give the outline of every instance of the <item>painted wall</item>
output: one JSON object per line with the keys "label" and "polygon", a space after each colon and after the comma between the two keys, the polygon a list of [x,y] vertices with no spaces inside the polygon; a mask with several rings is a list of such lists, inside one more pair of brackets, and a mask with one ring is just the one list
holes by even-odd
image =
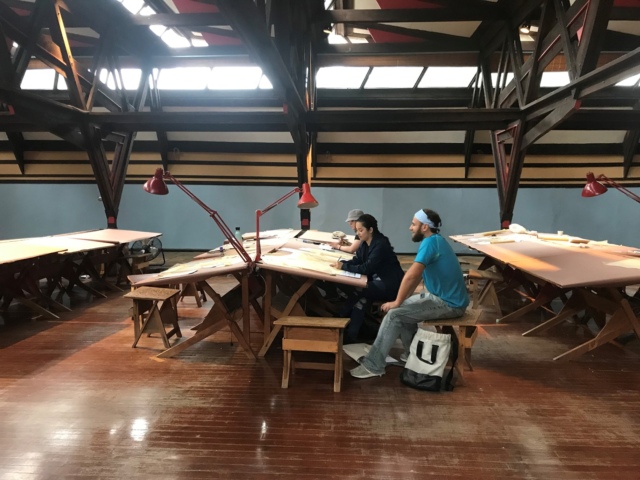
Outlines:
{"label": "painted wall", "polygon": [[[398,253],[414,253],[417,246],[411,242],[408,227],[414,212],[420,208],[429,207],[439,212],[443,220],[443,236],[499,229],[498,200],[495,188],[330,188],[316,187],[312,192],[321,204],[312,211],[312,228],[328,231],[338,230],[349,231],[344,221],[349,208],[360,208],[378,218],[381,231],[389,237]],[[639,247],[640,205],[614,191],[598,198],[582,199],[579,188],[520,188],[513,220],[529,229],[544,232],[563,230],[567,234]],[[3,206],[0,227],[0,239],[46,235],[106,227],[106,220],[96,185],[61,184],[0,184],[0,201]],[[163,233],[163,246],[168,249],[209,249],[222,243],[223,238],[213,221],[209,219],[204,211],[174,186],[170,186],[170,194],[163,197],[146,194],[139,185],[125,185],[118,222],[119,228]],[[266,206],[289,191],[288,187],[253,186],[249,187],[193,185],[188,187],[207,204],[216,209],[232,229],[238,225],[243,232],[255,231],[255,210]],[[295,196],[264,215],[261,221],[262,230],[300,225]],[[467,249],[455,245],[456,251],[463,253]]]}

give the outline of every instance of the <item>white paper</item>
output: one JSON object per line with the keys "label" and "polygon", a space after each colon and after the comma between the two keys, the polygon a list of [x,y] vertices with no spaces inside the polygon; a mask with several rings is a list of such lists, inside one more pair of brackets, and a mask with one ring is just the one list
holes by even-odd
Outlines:
{"label": "white paper", "polygon": [[361,278],[361,274],[349,272],[347,271],[340,271],[339,274],[347,277],[354,278],[358,279]]}

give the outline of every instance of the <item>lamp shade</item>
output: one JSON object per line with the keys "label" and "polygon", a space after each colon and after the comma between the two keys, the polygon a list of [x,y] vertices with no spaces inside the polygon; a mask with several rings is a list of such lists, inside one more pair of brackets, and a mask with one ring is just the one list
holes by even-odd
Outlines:
{"label": "lamp shade", "polygon": [[609,189],[605,186],[596,179],[592,172],[587,173],[587,182],[585,186],[582,191],[582,197],[592,197],[600,195],[604,193]]}
{"label": "lamp shade", "polygon": [[164,181],[163,175],[164,173],[162,168],[158,168],[155,173],[153,177],[148,180],[143,186],[143,189],[147,192],[156,195],[164,195],[168,194],[168,188]]}
{"label": "lamp shade", "polygon": [[302,186],[302,194],[297,205],[301,209],[308,209],[313,208],[318,206],[318,202],[312,195],[310,191],[310,187],[308,183],[304,183]]}

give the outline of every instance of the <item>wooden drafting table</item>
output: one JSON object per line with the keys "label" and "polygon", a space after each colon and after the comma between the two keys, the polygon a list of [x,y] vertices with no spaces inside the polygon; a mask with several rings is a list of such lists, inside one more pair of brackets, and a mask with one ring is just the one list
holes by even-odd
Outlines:
{"label": "wooden drafting table", "polygon": [[[333,237],[332,232],[326,232],[315,230],[307,230],[297,237],[302,240],[317,243],[331,243],[338,242],[340,238]],[[350,244],[354,242],[356,236],[347,234],[344,238],[344,240],[348,241]]]}
{"label": "wooden drafting table", "polygon": [[[279,229],[260,231],[260,237],[261,241],[274,238],[283,239],[287,240],[299,236],[303,230],[297,229],[293,229],[289,228],[287,229]],[[251,240],[255,240],[256,236],[256,232],[247,232],[242,235],[243,241]]]}
{"label": "wooden drafting table", "polygon": [[[280,318],[290,315],[304,316],[305,313],[298,301],[317,280],[349,285],[362,288],[366,287],[367,277],[363,276],[356,277],[349,273],[332,268],[328,265],[346,256],[335,250],[331,251],[325,250],[319,246],[304,242],[299,239],[294,239],[289,241],[275,252],[264,254],[262,260],[258,265],[265,278],[265,293],[263,302],[264,322],[264,343],[258,355],[263,358],[280,330],[280,326],[272,327],[273,318]],[[290,293],[281,306],[274,303],[274,291],[277,286],[283,291]],[[286,281],[296,279],[293,283]]]}
{"label": "wooden drafting table", "polygon": [[162,233],[145,232],[117,229],[104,229],[98,230],[66,234],[60,236],[69,236],[73,238],[116,244],[128,244],[135,241],[144,240],[161,236]]}
{"label": "wooden drafting table", "polygon": [[502,233],[497,236],[498,242],[493,243],[479,234],[453,236],[451,238],[485,254],[499,262],[536,279],[550,291],[553,287],[558,292],[571,291],[571,296],[557,315],[524,334],[528,335],[546,330],[588,307],[611,317],[602,321],[602,327],[596,337],[559,356],[554,359],[571,359],[611,341],[632,329],[640,338],[640,323],[632,309],[628,299],[622,292],[623,287],[640,283],[640,252],[632,247],[603,244],[599,242],[574,243],[567,241],[544,241],[531,235]]}
{"label": "wooden drafting table", "polygon": [[[119,246],[112,258],[104,259],[105,267],[105,276],[114,265],[118,265],[129,274],[133,273],[131,267],[126,257],[124,249],[129,243],[141,240],[145,240],[161,236],[161,233],[114,229],[104,229],[60,235],[77,239],[107,243]],[[124,276],[121,269],[115,284],[118,284]]]}
{"label": "wooden drafting table", "polygon": [[[50,296],[57,285],[60,289],[59,298],[65,293],[69,294],[72,288],[76,285],[93,295],[106,298],[106,295],[81,281],[79,276],[87,275],[94,281],[112,290],[121,291],[120,289],[104,281],[96,270],[94,266],[114,256],[117,246],[110,243],[78,239],[66,236],[50,236],[25,239],[25,244],[65,248],[57,254],[63,259],[59,268],[52,269],[46,276],[50,281],[49,294]],[[62,277],[68,282],[66,287],[62,284]]]}
{"label": "wooden drafting table", "polygon": [[[147,286],[164,286],[182,283],[193,283],[204,290],[215,302],[201,323],[192,329],[197,331],[193,336],[180,341],[158,355],[161,359],[174,356],[190,346],[197,343],[215,333],[225,326],[229,326],[232,332],[249,357],[255,359],[255,355],[250,346],[250,328],[249,305],[252,304],[258,311],[259,316],[263,315],[262,310],[250,290],[249,267],[239,256],[230,253],[226,255],[199,260],[177,265],[159,274],[130,277],[132,281],[132,287]],[[221,297],[207,282],[208,278],[232,273],[238,279],[241,289],[235,288]],[[236,322],[241,316],[243,320],[243,330],[241,331]],[[140,276],[144,279],[136,281]]]}
{"label": "wooden drafting table", "polygon": [[31,244],[24,240],[0,242],[0,293],[3,308],[8,307],[11,301],[15,300],[31,309],[35,312],[51,318],[60,318],[56,314],[38,304],[34,299],[38,300],[51,309],[69,312],[68,308],[43,294],[40,290],[39,283],[40,276],[39,269],[44,268],[50,262],[55,262],[57,253],[66,250],[61,247]]}

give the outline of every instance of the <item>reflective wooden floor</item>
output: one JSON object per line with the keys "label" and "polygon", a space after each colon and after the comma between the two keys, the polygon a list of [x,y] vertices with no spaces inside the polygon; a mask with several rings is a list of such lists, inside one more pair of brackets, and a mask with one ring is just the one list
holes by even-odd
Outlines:
{"label": "reflective wooden floor", "polygon": [[[129,315],[130,302],[114,293],[104,300],[86,298],[84,291],[72,299],[73,312],[64,314],[60,321],[19,319],[20,309],[12,306],[5,326],[0,328],[0,479],[115,479],[138,478],[173,479],[412,479],[435,478],[486,479],[639,479],[640,475],[640,341],[633,339],[624,350],[607,345],[570,363],[555,364],[550,358],[579,343],[587,333],[567,323],[537,338],[519,335],[541,319],[537,314],[512,325],[496,324],[489,310],[484,313],[481,331],[473,351],[475,371],[466,374],[467,384],[450,393],[433,394],[414,391],[399,384],[400,368],[391,366],[384,377],[366,380],[344,379],[341,393],[333,393],[331,372],[299,371],[286,391],[280,388],[282,360],[277,341],[264,360],[251,362],[226,330],[168,360],[154,358],[163,346],[158,338],[142,338],[140,348],[132,349],[133,329]],[[191,299],[179,307],[184,332],[208,311],[209,303],[199,310]],[[257,319],[251,343],[257,352],[262,341]],[[234,282],[224,278],[215,285],[223,290]]]}

